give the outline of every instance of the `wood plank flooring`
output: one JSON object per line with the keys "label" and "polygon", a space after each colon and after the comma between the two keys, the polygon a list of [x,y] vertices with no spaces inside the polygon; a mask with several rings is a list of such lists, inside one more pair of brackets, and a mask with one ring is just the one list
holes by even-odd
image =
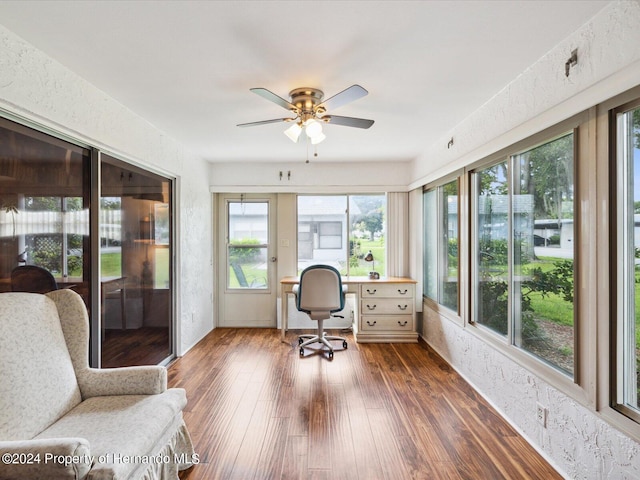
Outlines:
{"label": "wood plank flooring", "polygon": [[280,342],[280,331],[273,329],[229,329],[217,328],[183,357],[169,365],[169,385],[186,388],[189,401],[183,415],[202,463],[179,475],[182,480],[217,479],[468,479],[558,479],[563,478],[530,446],[441,358],[423,342],[416,344],[356,344],[348,333],[349,349],[335,352],[333,361],[309,351],[305,358],[299,358],[296,332],[288,332],[289,345]]}
{"label": "wood plank flooring", "polygon": [[138,329],[119,330],[111,329],[106,330],[102,346],[102,368],[142,365],[155,365],[166,359],[170,354],[169,335],[169,328],[151,327],[143,327]]}

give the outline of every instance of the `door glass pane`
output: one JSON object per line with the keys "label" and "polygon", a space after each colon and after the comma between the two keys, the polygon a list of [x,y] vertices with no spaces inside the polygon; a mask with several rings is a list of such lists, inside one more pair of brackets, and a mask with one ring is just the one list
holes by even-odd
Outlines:
{"label": "door glass pane", "polygon": [[229,201],[228,206],[228,263],[227,288],[234,289],[268,289],[268,243],[269,233],[268,229],[269,203],[257,201]]}
{"label": "door glass pane", "polygon": [[508,331],[508,221],[508,203],[507,166],[506,161],[474,173],[476,195],[475,202],[476,210],[474,219],[476,232],[475,259],[474,269],[476,282],[475,322],[505,336]]}
{"label": "door glass pane", "polygon": [[640,172],[640,108],[619,115],[617,126],[618,132],[617,148],[619,165],[618,190],[619,229],[618,252],[618,282],[622,286],[618,304],[618,323],[616,349],[618,364],[623,366],[617,370],[617,402],[626,406],[640,413],[640,400],[638,376],[640,372],[638,365],[640,348],[640,179],[636,177]]}
{"label": "door glass pane", "polygon": [[172,236],[171,225],[171,180],[139,169],[103,154],[101,165],[100,239],[101,291],[101,309],[102,367],[111,367],[133,365],[157,364],[171,356],[172,295],[171,260]]}
{"label": "door glass pane", "polygon": [[11,279],[13,269],[27,265],[39,267],[50,273],[55,281],[45,288],[71,288],[82,296],[88,308],[90,299],[89,210],[89,194],[88,177],[90,154],[88,150],[0,118],[0,291],[42,291],[35,273],[24,283]]}
{"label": "door glass pane", "polygon": [[574,366],[574,199],[574,174],[573,133],[513,157],[514,179],[513,185],[512,212],[514,344],[524,349],[569,374],[573,374]]}

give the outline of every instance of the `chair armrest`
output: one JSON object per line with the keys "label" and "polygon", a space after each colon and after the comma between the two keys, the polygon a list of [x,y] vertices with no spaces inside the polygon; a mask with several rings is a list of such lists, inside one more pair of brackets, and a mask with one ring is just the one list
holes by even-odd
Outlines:
{"label": "chair armrest", "polygon": [[292,288],[292,293],[296,295],[298,294],[300,284],[294,284]]}
{"label": "chair armrest", "polygon": [[95,462],[91,455],[88,440],[81,438],[52,438],[44,439],[13,441],[0,441],[0,479],[54,479],[58,480],[75,479],[84,479]]}
{"label": "chair armrest", "polygon": [[167,388],[167,369],[162,366],[139,366],[135,367],[126,367],[103,369],[88,368],[78,375],[78,381],[83,399],[99,396],[122,395],[149,395],[163,393]]}
{"label": "chair armrest", "polygon": [[344,284],[342,286],[342,291],[343,293],[347,293],[348,291],[348,285]]}

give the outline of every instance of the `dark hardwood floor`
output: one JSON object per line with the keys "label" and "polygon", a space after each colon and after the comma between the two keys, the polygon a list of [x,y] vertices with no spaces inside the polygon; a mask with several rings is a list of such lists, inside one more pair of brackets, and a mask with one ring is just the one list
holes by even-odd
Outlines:
{"label": "dark hardwood floor", "polygon": [[280,331],[272,329],[218,329],[212,332],[189,352],[169,366],[169,385],[186,388],[189,401],[184,416],[201,463],[180,474],[182,480],[215,479],[475,479],[553,479],[562,477],[515,431],[441,358],[423,342],[416,344],[356,344],[348,333],[349,348],[345,351],[336,350],[333,362],[318,354],[299,358],[295,331],[288,334],[291,346],[280,342]]}
{"label": "dark hardwood floor", "polygon": [[124,366],[147,365],[155,365],[166,359],[170,354],[169,335],[168,328],[148,327],[144,327],[137,329],[129,329],[125,330],[113,329],[106,329],[102,347],[102,367],[107,368]]}

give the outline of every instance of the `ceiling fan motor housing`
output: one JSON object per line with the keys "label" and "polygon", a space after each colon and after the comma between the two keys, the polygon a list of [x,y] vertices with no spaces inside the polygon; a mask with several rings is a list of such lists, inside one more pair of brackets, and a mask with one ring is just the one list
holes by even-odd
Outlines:
{"label": "ceiling fan motor housing", "polygon": [[317,114],[324,113],[324,108],[316,108],[322,101],[324,94],[321,90],[313,88],[304,87],[302,88],[296,88],[289,93],[291,100],[291,104],[295,105],[298,111],[294,113],[300,114],[302,122],[309,118],[313,118]]}

